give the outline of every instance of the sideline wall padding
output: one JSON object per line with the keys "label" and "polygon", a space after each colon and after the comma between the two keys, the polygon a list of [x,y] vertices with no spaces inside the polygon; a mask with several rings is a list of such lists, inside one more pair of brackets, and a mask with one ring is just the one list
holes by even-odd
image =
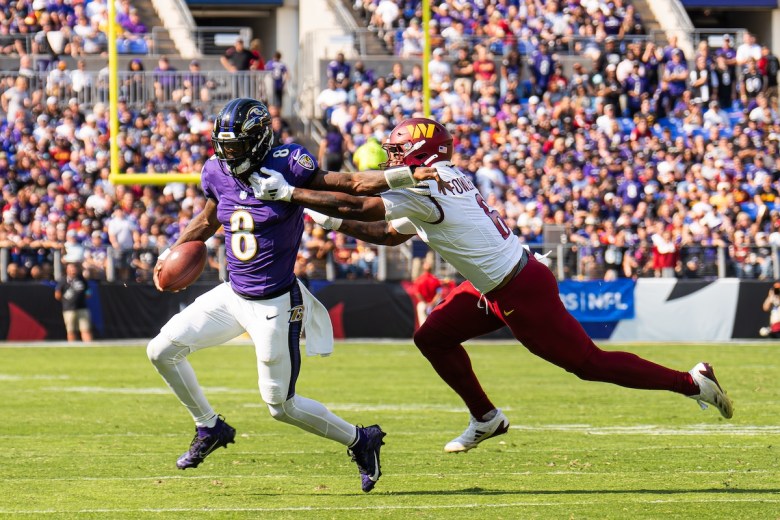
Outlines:
{"label": "sideline wall padding", "polygon": [[[614,341],[716,341],[757,338],[759,329],[768,324],[768,314],[760,308],[772,282],[725,279],[711,281],[660,279],[642,279],[637,282],[634,296],[636,309],[635,318],[606,323],[586,323],[586,329],[597,339],[610,339]],[[415,327],[414,304],[400,283],[361,281],[337,281],[312,284],[311,289],[332,313],[337,338],[395,338],[411,340]],[[216,284],[199,282],[179,293],[159,293],[151,285],[91,284],[92,297],[89,303],[93,320],[93,328],[96,339],[152,338],[169,318]],[[53,285],[26,282],[0,283],[0,340],[25,341],[66,339],[60,303],[55,300]],[[487,336],[493,338],[511,339],[507,328]]]}

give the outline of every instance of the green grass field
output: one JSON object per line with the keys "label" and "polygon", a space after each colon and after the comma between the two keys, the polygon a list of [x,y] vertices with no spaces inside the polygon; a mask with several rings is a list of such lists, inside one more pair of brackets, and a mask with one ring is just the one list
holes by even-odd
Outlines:
{"label": "green grass field", "polygon": [[701,411],[695,402],[671,393],[629,390],[600,383],[584,382],[534,357],[518,345],[474,345],[469,347],[476,370],[494,401],[504,408],[513,425],[507,435],[489,440],[467,454],[444,454],[443,445],[462,431],[468,420],[465,408],[410,344],[340,344],[331,358],[305,358],[298,393],[320,400],[352,423],[381,424],[388,434],[382,453],[383,477],[370,495],[360,492],[358,472],[341,446],[272,420],[258,397],[253,349],[247,346],[224,346],[197,353],[190,357],[212,403],[239,432],[235,444],[214,453],[196,470],[177,471],[174,460],[187,448],[194,428],[188,415],[151,366],[142,347],[38,348],[0,348],[0,448],[0,516],[27,518],[420,518],[515,519],[538,518],[687,518],[752,519],[780,518],[780,373],[779,344],[719,346],[633,346],[624,348],[664,364],[686,370],[699,360],[711,360],[723,385],[735,401],[735,419],[725,422],[715,410]]}

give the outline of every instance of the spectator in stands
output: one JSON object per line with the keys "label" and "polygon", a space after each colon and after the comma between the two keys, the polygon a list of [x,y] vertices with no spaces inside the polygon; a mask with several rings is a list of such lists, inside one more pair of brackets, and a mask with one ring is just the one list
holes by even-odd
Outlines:
{"label": "spectator in stands", "polygon": [[94,74],[86,69],[86,61],[80,58],[77,62],[77,68],[71,72],[70,78],[71,82],[71,89],[73,93],[81,103],[93,103],[92,90],[95,86],[94,79]]}
{"label": "spectator in stands", "polygon": [[720,106],[724,108],[731,108],[733,100],[736,94],[736,82],[735,67],[728,65],[728,60],[725,54],[718,54],[716,58],[715,65],[711,76],[718,101]]}
{"label": "spectator in stands", "polygon": [[144,99],[144,74],[145,70],[141,59],[135,58],[130,61],[128,65],[128,72],[129,72],[124,81],[120,91],[123,97],[132,102]]}
{"label": "spectator in stands", "polygon": [[763,337],[777,338],[780,337],[780,282],[775,282],[769,290],[767,296],[762,305],[764,312],[769,313],[769,326],[762,327],[758,333]]}
{"label": "spectator in stands", "polygon": [[422,55],[423,47],[423,38],[424,36],[419,21],[415,18],[410,21],[408,27],[402,32],[402,48],[400,53],[401,57],[410,58],[418,57]]}
{"label": "spectator in stands", "polygon": [[77,340],[79,333],[82,341],[88,342],[92,340],[90,312],[87,308],[87,300],[91,295],[86,280],[82,277],[80,263],[68,263],[66,267],[66,276],[56,287],[54,295],[57,300],[61,302],[63,315],[68,341],[73,342]]}
{"label": "spectator in stands", "polygon": [[136,226],[130,221],[124,209],[120,206],[115,209],[111,220],[109,220],[107,225],[109,240],[112,250],[112,258],[118,279],[126,282],[129,278],[130,274],[130,265],[133,247],[138,238]]}
{"label": "spectator in stands", "polygon": [[262,55],[263,45],[262,40],[258,38],[255,38],[250,41],[250,45],[249,50],[252,55],[252,58],[250,62],[249,70],[266,70],[266,63]]}
{"label": "spectator in stands", "polygon": [[445,49],[437,48],[432,51],[433,59],[428,63],[429,81],[430,88],[434,90],[443,90],[445,83],[448,89],[451,79],[451,67],[444,59]]}
{"label": "spectator in stands", "polygon": [[441,282],[433,273],[434,264],[430,256],[423,261],[422,268],[422,273],[414,281],[414,290],[416,303],[417,325],[420,326],[426,321],[427,317],[440,300],[441,294]]}
{"label": "spectator in stands", "polygon": [[320,227],[313,228],[310,236],[307,240],[305,234],[302,243],[302,248],[309,264],[307,271],[308,276],[312,279],[325,279],[327,276],[327,265],[329,257],[334,248],[333,241],[326,235],[324,230]]}
{"label": "spectator in stands", "polygon": [[208,102],[210,98],[210,89],[213,88],[213,82],[210,82],[201,71],[200,61],[196,60],[191,60],[188,66],[188,71],[182,75],[182,87],[181,92],[183,96],[189,97],[190,100],[199,100],[202,102]]}
{"label": "spectator in stands", "polygon": [[710,100],[711,95],[710,90],[711,81],[707,64],[707,60],[706,56],[698,56],[696,60],[694,68],[690,71],[689,78],[692,99],[698,99],[700,104],[707,104]]}
{"label": "spectator in stands", "polygon": [[390,48],[392,44],[392,36],[395,25],[400,13],[398,3],[394,0],[379,0],[378,4],[374,12],[371,24],[378,29],[378,35],[385,40]]}
{"label": "spectator in stands", "polygon": [[318,161],[324,171],[341,171],[344,160],[344,154],[347,148],[345,136],[339,128],[333,124],[328,124],[325,135],[321,140],[318,155]]}
{"label": "spectator in stands", "polygon": [[171,65],[167,56],[164,55],[159,57],[157,67],[155,67],[153,77],[155,95],[156,101],[167,101],[169,100],[178,101],[182,95],[179,86],[177,70]]}
{"label": "spectator in stands", "polygon": [[250,51],[244,47],[243,39],[238,38],[233,46],[229,47],[220,59],[220,60],[224,68],[230,72],[249,71],[251,63],[254,57]]}
{"label": "spectator in stands", "polygon": [[730,126],[730,120],[727,113],[721,109],[719,102],[714,100],[709,102],[709,109],[703,114],[703,129],[707,130],[712,127],[727,128]]}
{"label": "spectator in stands", "polygon": [[761,59],[761,47],[756,42],[755,36],[749,32],[746,31],[743,35],[743,43],[737,48],[735,57],[736,61],[736,64],[746,70],[751,59],[756,62]]}
{"label": "spectator in stands", "polygon": [[780,72],[780,62],[776,56],[769,50],[768,46],[764,45],[760,49],[762,55],[757,65],[764,79],[765,93],[771,105],[773,105],[778,96],[778,75]]}
{"label": "spectator in stands", "polygon": [[108,261],[107,248],[104,243],[102,231],[95,230],[91,233],[89,242],[85,249],[83,267],[88,278],[94,280],[104,280],[106,276],[107,265]]}
{"label": "spectator in stands", "polygon": [[347,92],[337,84],[336,80],[331,78],[327,83],[327,88],[322,90],[317,97],[316,103],[322,112],[323,120],[324,124],[328,125],[331,113],[336,106],[347,101]]}
{"label": "spectator in stands", "polygon": [[65,32],[54,27],[48,14],[41,17],[41,30],[34,35],[32,42],[32,53],[40,56],[39,61],[44,62],[39,65],[39,70],[46,70],[51,62],[61,55],[69,51],[69,45]]}
{"label": "spectator in stands", "polygon": [[751,57],[745,62],[745,69],[742,78],[742,91],[741,100],[743,105],[748,109],[754,108],[755,100],[764,89],[763,78],[757,69],[756,60]]}
{"label": "spectator in stands", "polygon": [[24,118],[24,115],[32,104],[32,100],[28,91],[28,80],[23,76],[19,76],[14,80],[14,85],[3,92],[0,98],[0,103],[2,103],[2,108],[6,115],[6,120],[10,125]]}
{"label": "spectator in stands", "polygon": [[117,52],[124,54],[145,54],[149,52],[150,44],[151,40],[146,38],[148,30],[145,24],[141,20],[137,9],[131,8],[129,12],[129,16],[120,24],[123,30],[122,36],[117,39]]}
{"label": "spectator in stands", "polygon": [[382,146],[381,142],[374,136],[370,136],[365,143],[358,147],[354,153],[352,159],[357,171],[365,171],[369,170],[380,169],[380,164],[387,161],[387,154]]}
{"label": "spectator in stands", "polygon": [[344,53],[339,52],[334,60],[330,61],[327,67],[327,78],[334,81],[334,82],[344,88],[348,87],[350,75],[350,65],[346,63]]}
{"label": "spectator in stands", "polygon": [[273,59],[266,63],[265,70],[271,71],[273,85],[272,90],[272,104],[281,110],[282,106],[284,93],[289,76],[288,68],[285,63],[282,62],[282,54],[277,50],[274,54]]}
{"label": "spectator in stands", "polygon": [[63,59],[59,59],[56,63],[47,76],[46,91],[47,95],[56,97],[60,99],[66,99],[70,96],[72,84],[71,72],[68,68],[67,62]]}
{"label": "spectator in stands", "polygon": [[85,15],[80,15],[77,19],[77,24],[72,30],[74,35],[71,41],[71,55],[74,57],[95,54],[101,54],[105,52],[107,45],[107,40],[106,36],[100,29],[100,20],[89,21]]}

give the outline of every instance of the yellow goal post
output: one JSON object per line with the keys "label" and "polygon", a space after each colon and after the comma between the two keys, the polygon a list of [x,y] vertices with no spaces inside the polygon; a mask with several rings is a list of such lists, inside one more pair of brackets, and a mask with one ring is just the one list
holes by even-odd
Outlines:
{"label": "yellow goal post", "polygon": [[109,131],[110,169],[109,180],[112,184],[133,185],[164,185],[174,183],[199,184],[201,180],[201,173],[180,173],[176,172],[164,173],[119,173],[119,148],[118,141],[119,131],[118,108],[118,76],[117,35],[116,8],[114,0],[108,0],[108,55],[109,77]]}

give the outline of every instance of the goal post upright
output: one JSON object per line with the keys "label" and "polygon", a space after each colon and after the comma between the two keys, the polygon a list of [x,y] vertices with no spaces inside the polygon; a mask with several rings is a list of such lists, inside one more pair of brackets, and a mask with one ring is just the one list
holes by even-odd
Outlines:
{"label": "goal post upright", "polygon": [[108,0],[108,67],[109,105],[109,132],[110,136],[109,145],[109,157],[110,167],[109,180],[112,184],[133,185],[164,185],[173,183],[200,184],[201,180],[201,173],[180,173],[176,172],[164,173],[120,173],[120,164],[118,107],[119,95],[119,90],[117,40],[118,33],[116,19],[116,9],[114,0]]}

